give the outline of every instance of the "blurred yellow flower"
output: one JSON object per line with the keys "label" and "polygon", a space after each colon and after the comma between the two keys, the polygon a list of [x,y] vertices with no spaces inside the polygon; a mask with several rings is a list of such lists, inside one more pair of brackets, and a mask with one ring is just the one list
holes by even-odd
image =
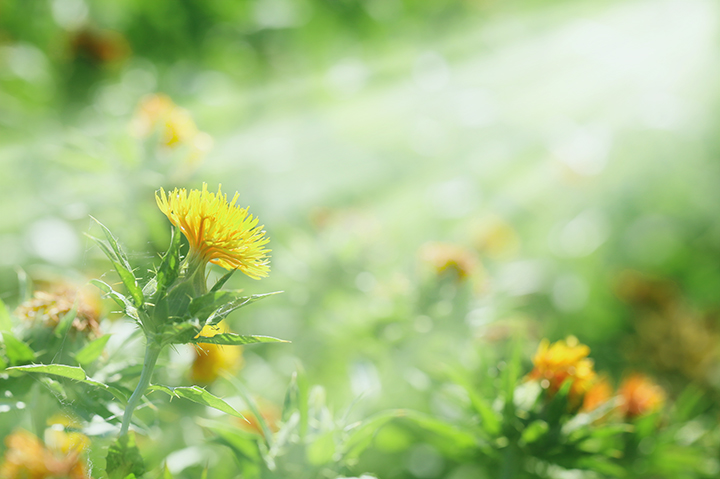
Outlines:
{"label": "blurred yellow flower", "polygon": [[256,279],[267,276],[269,269],[269,259],[267,255],[270,250],[263,248],[270,240],[264,236],[263,226],[257,226],[258,219],[248,214],[248,209],[239,208],[235,204],[239,196],[237,192],[230,203],[218,187],[218,194],[208,192],[207,184],[203,183],[202,191],[194,190],[176,189],[166,194],[162,188],[155,196],[159,208],[168,218],[172,224],[178,226],[189,242],[191,259],[204,263],[211,262],[229,270],[238,269],[250,277]]}
{"label": "blurred yellow flower", "polygon": [[4,479],[89,479],[90,477],[80,456],[87,442],[78,443],[70,441],[65,443],[59,448],[52,445],[44,446],[40,440],[29,432],[22,430],[18,430],[5,439],[6,449],[4,460],[0,468],[0,476]]}
{"label": "blurred yellow flower", "polygon": [[626,418],[632,418],[659,410],[665,402],[665,394],[662,388],[656,384],[649,378],[641,374],[632,374],[623,381],[619,389],[619,393],[621,400],[620,408]]}
{"label": "blurred yellow flower", "polygon": [[40,326],[50,328],[55,328],[63,317],[72,310],[73,306],[77,300],[77,313],[71,325],[71,330],[83,333],[92,337],[99,336],[99,314],[100,304],[87,297],[82,291],[68,288],[64,288],[55,292],[35,291],[32,298],[20,304],[13,313],[27,323],[23,326],[29,327]]}
{"label": "blurred yellow flower", "polygon": [[542,340],[533,359],[534,368],[529,375],[529,378],[539,380],[541,385],[551,397],[561,388],[564,382],[568,380],[572,382],[569,393],[569,401],[572,406],[578,406],[584,396],[592,386],[596,378],[592,360],[587,357],[590,351],[589,347],[579,343],[575,336],[570,336],[565,340],[561,340],[551,344],[546,338]]}
{"label": "blurred yellow flower", "polygon": [[[230,371],[238,369],[243,366],[242,351],[241,347],[235,346],[227,346],[205,343],[197,343],[195,350],[195,355],[190,372],[190,377],[193,382],[205,385],[214,382],[222,371]],[[229,331],[224,321],[213,327],[206,325],[198,335],[198,337],[212,337],[217,334],[224,333]]]}
{"label": "blurred yellow flower", "polygon": [[480,266],[478,260],[470,250],[454,244],[439,242],[430,242],[423,245],[420,251],[420,257],[423,262],[431,267],[438,276],[449,274],[453,274],[458,281],[463,281],[469,278],[479,270]]}

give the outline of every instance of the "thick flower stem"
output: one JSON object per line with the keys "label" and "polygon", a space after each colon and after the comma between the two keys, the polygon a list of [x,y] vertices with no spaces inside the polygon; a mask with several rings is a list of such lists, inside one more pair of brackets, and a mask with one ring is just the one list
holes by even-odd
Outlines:
{"label": "thick flower stem", "polygon": [[120,436],[126,435],[128,431],[133,412],[141,400],[150,382],[154,368],[161,350],[162,345],[151,338],[147,338],[147,342],[144,363],[139,382],[128,402],[124,412],[122,426],[120,432]]}

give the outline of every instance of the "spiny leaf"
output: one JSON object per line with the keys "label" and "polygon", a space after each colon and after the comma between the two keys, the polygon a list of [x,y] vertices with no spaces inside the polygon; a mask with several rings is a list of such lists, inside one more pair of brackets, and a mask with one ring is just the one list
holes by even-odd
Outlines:
{"label": "spiny leaf", "polygon": [[93,279],[89,282],[97,287],[106,294],[118,304],[128,316],[139,322],[139,318],[137,309],[132,302],[128,298],[112,289],[112,287],[103,281],[97,279]]}
{"label": "spiny leaf", "polygon": [[236,269],[233,269],[221,277],[213,286],[210,291],[211,293],[214,292],[219,291],[225,283],[229,280],[231,276],[235,273]]}
{"label": "spiny leaf", "polygon": [[241,335],[233,333],[222,333],[211,337],[199,336],[192,339],[191,343],[217,344],[222,345],[243,345],[257,343],[277,342],[288,343],[289,341],[267,336],[251,335]]}
{"label": "spiny leaf", "polygon": [[160,385],[152,385],[148,387],[148,392],[161,391],[173,397],[178,397],[187,399],[199,404],[211,407],[236,417],[244,418],[244,416],[238,412],[223,400],[212,394],[199,386],[183,387],[172,387]]}
{"label": "spiny leaf", "polygon": [[178,227],[173,227],[171,231],[171,238],[170,245],[166,253],[163,257],[156,276],[157,287],[156,298],[164,294],[168,287],[173,284],[179,275],[180,267],[180,255],[179,250],[181,242],[181,235]]}
{"label": "spiny leaf", "polygon": [[105,391],[111,394],[122,402],[127,402],[127,397],[118,389],[95,380],[88,378],[84,370],[80,367],[58,364],[45,365],[43,364],[33,364],[31,365],[15,366],[4,370],[8,372],[39,373],[63,377],[90,385],[94,387]]}

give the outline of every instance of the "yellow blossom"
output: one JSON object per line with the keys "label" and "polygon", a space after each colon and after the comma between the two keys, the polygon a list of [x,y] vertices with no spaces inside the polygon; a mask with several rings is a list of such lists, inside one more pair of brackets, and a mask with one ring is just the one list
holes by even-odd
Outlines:
{"label": "yellow blossom", "polygon": [[[234,346],[225,346],[208,343],[197,343],[195,351],[195,356],[190,373],[190,377],[194,382],[202,384],[209,384],[215,381],[219,375],[221,371],[229,371],[241,367],[242,363],[241,348]],[[215,327],[205,326],[197,337],[212,337],[219,333],[229,332],[229,330],[223,321]]]}
{"label": "yellow blossom", "polygon": [[624,380],[619,389],[619,394],[622,401],[620,405],[621,410],[627,418],[633,418],[638,416],[656,411],[661,408],[665,401],[665,394],[662,388],[656,384],[649,378],[641,374],[633,374]]}
{"label": "yellow blossom", "polygon": [[162,188],[156,195],[156,200],[159,208],[167,216],[171,223],[179,228],[189,241],[191,259],[197,259],[205,263],[211,262],[229,270],[238,269],[255,280],[268,275],[269,269],[269,259],[267,254],[270,250],[263,248],[270,240],[264,236],[263,226],[257,226],[258,219],[249,214],[247,208],[243,209],[235,205],[239,197],[237,192],[230,203],[219,187],[217,194],[208,192],[207,184],[203,183],[202,190],[192,190],[188,193],[185,189],[176,189],[166,194]]}
{"label": "yellow blossom", "polygon": [[426,244],[421,248],[420,257],[422,261],[431,267],[438,276],[450,273],[454,275],[459,282],[467,279],[473,275],[480,267],[478,261],[472,252],[458,245],[440,242],[431,242]]}
{"label": "yellow blossom", "polygon": [[80,455],[83,449],[77,444],[71,445],[65,449],[51,446],[47,447],[36,437],[27,431],[19,430],[10,435],[4,440],[7,448],[2,465],[0,465],[0,476],[4,479],[90,479]]}
{"label": "yellow blossom", "polygon": [[577,338],[570,336],[565,340],[561,340],[552,344],[546,339],[542,340],[533,359],[534,368],[529,375],[529,379],[538,379],[542,387],[547,390],[550,396],[554,395],[562,386],[567,379],[572,382],[569,392],[569,400],[571,405],[578,406],[583,397],[593,384],[596,377],[592,360],[587,357],[590,351],[589,347],[578,342]]}

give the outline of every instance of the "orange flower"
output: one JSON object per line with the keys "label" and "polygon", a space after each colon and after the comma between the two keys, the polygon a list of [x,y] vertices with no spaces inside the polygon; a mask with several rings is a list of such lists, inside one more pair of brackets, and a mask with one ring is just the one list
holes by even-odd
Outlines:
{"label": "orange flower", "polygon": [[601,377],[596,380],[585,394],[583,400],[582,411],[589,412],[594,410],[612,398],[613,394],[613,388],[609,381],[606,377]]}
{"label": "orange flower", "polygon": [[649,378],[641,374],[633,374],[624,380],[619,389],[619,394],[622,400],[620,407],[626,418],[632,418],[657,411],[661,408],[665,401],[665,394],[662,388],[656,384]]}
{"label": "orange flower", "polygon": [[69,443],[66,452],[61,448],[46,448],[39,439],[27,431],[20,430],[8,436],[4,441],[7,447],[3,463],[0,467],[0,476],[4,479],[90,479],[84,464],[80,458],[82,447],[79,443]]}
{"label": "orange flower", "polygon": [[570,405],[577,406],[595,381],[596,376],[591,359],[587,358],[590,351],[589,347],[578,342],[577,338],[571,336],[564,340],[557,341],[551,345],[547,339],[542,340],[533,359],[534,368],[528,376],[531,379],[539,380],[542,387],[547,390],[550,397],[554,396],[566,380],[572,381],[569,393]]}
{"label": "orange flower", "polygon": [[[195,358],[191,367],[190,376],[191,380],[197,383],[205,385],[214,382],[220,374],[221,371],[228,371],[240,368],[242,364],[241,348],[236,346],[224,346],[215,344],[203,343],[198,343],[195,349]],[[221,333],[230,332],[223,320],[217,327],[205,326],[199,335],[202,337],[211,337]]]}
{"label": "orange flower", "polygon": [[421,248],[420,255],[421,260],[432,268],[438,276],[442,276],[446,274],[453,274],[459,282],[467,279],[473,275],[479,268],[479,264],[476,258],[471,251],[460,246],[448,243],[438,242],[431,242],[426,244]]}

